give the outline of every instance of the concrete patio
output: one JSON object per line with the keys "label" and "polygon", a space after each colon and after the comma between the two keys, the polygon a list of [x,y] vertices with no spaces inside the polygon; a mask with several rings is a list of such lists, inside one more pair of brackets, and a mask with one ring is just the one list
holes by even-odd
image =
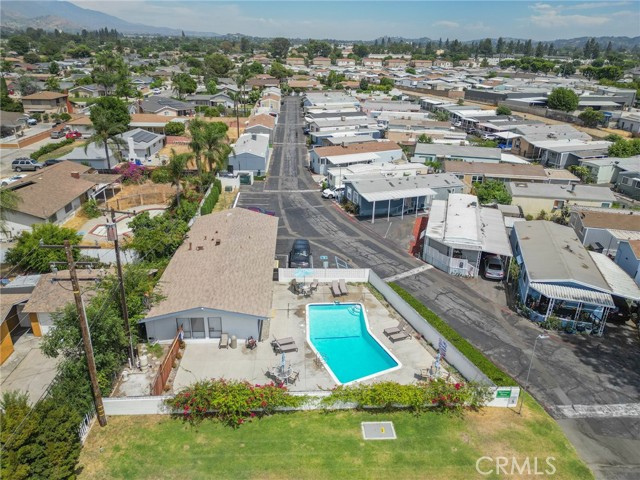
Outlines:
{"label": "concrete patio", "polygon": [[[241,379],[254,383],[264,383],[270,381],[264,372],[281,363],[281,354],[275,354],[268,341],[259,342],[257,348],[250,350],[246,348],[244,339],[239,339],[237,348],[219,349],[217,341],[205,340],[189,340],[180,363],[172,389],[177,391],[199,380],[214,378]],[[291,291],[289,285],[274,283],[272,319],[268,338],[293,337],[299,351],[286,354],[286,360],[293,370],[300,372],[299,380],[289,388],[294,391],[314,391],[335,387],[335,383],[325,368],[318,362],[314,353],[306,341],[305,306],[310,303],[332,303],[337,299],[332,296],[329,285],[322,285],[309,297],[298,296]],[[340,302],[358,302],[364,304],[370,328],[375,337],[393,353],[402,364],[402,368],[366,381],[373,382],[388,380],[406,384],[415,382],[421,369],[430,367],[435,361],[421,340],[416,339],[412,330],[412,338],[392,343],[383,333],[383,329],[398,325],[400,318],[396,313],[390,311],[362,284],[348,284],[349,294],[338,298]]]}

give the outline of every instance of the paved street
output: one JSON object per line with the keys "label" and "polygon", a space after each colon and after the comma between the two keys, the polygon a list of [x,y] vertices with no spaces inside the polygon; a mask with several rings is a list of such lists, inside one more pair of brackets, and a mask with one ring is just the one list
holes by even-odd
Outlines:
{"label": "paved street", "polygon": [[[280,218],[277,255],[285,260],[294,238],[307,238],[311,242],[315,265],[319,267],[319,256],[327,257],[331,267],[343,260],[353,267],[371,267],[381,278],[396,277],[398,282],[522,384],[525,378],[535,338],[541,332],[539,328],[506,308],[500,284],[485,285],[483,280],[451,277],[434,268],[424,268],[425,264],[407,253],[407,247],[382,231],[387,228],[386,219],[376,220],[376,225],[354,219],[344,213],[332,201],[323,199],[307,168],[308,158],[298,97],[286,97],[275,133],[274,150],[267,180],[242,190],[239,206],[256,205],[275,212]],[[604,338],[559,334],[538,342],[530,378],[530,390],[547,411],[557,419],[574,445],[599,478],[610,480],[640,478],[640,419],[636,405],[640,396],[640,359],[637,336],[629,326],[609,324]],[[587,407],[595,405],[615,406],[616,418],[602,418],[602,409]],[[577,406],[578,414],[568,413],[576,410],[571,405]]]}

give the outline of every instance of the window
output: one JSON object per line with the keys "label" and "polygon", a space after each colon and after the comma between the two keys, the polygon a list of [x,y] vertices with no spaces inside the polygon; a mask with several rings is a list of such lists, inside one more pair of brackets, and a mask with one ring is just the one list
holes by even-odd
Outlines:
{"label": "window", "polygon": [[64,209],[66,214],[72,211],[73,209],[73,205],[74,204],[70,203],[66,205],[65,205]]}
{"label": "window", "polygon": [[630,183],[630,178],[628,177],[623,177],[621,181],[621,183],[625,185],[629,185]]}
{"label": "window", "polygon": [[610,208],[611,204],[610,202],[603,202],[601,205],[602,208]]}
{"label": "window", "polygon": [[554,203],[553,209],[560,209],[564,207],[564,203],[566,203],[562,200],[555,200]]}
{"label": "window", "polygon": [[483,183],[483,178],[485,178],[481,175],[473,175],[472,178],[472,183]]}

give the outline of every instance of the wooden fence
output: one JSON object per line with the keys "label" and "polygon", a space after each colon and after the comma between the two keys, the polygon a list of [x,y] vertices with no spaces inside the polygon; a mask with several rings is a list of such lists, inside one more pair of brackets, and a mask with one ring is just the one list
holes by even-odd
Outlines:
{"label": "wooden fence", "polygon": [[155,396],[164,394],[164,388],[169,377],[175,360],[180,347],[180,340],[178,335],[176,335],[160,367],[156,377],[152,385],[151,393]]}

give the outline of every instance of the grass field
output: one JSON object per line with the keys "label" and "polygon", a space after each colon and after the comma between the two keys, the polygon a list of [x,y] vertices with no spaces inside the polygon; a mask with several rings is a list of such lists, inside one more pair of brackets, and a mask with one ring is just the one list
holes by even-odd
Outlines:
{"label": "grass field", "polygon": [[[545,471],[547,457],[554,457],[555,474],[546,478],[580,480],[594,478],[557,425],[539,406],[525,407],[522,416],[508,409],[488,409],[459,418],[434,413],[417,416],[404,412],[370,414],[363,412],[299,412],[263,418],[233,430],[213,421],[206,421],[196,428],[166,416],[110,417],[106,428],[94,427],[80,456],[81,479],[203,479],[207,478],[310,479],[408,479],[541,478],[533,469],[534,456],[538,458],[538,472]],[[483,456],[515,457],[521,466],[528,456],[531,463],[530,474],[500,475],[482,475],[476,471],[476,461]],[[361,434],[360,421],[390,420],[394,422],[398,440],[380,441],[363,441]],[[480,464],[482,471],[495,470],[495,461],[485,459]]]}
{"label": "grass field", "polygon": [[39,162],[43,162],[47,160],[53,159],[57,159],[60,157],[72,152],[75,148],[79,147],[83,147],[86,142],[80,141],[74,141],[76,142],[64,146],[57,149],[47,154],[42,155],[38,159]]}

